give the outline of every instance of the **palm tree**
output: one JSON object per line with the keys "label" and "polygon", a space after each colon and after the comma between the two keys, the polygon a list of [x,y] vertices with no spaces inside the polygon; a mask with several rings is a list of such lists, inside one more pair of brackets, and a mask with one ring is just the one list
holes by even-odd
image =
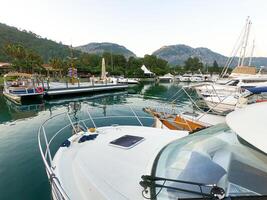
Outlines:
{"label": "palm tree", "polygon": [[23,67],[25,67],[25,61],[27,54],[25,49],[22,45],[18,44],[7,44],[4,49],[6,54],[13,58],[13,65],[16,65],[14,66],[19,67],[19,71],[21,72],[23,71]]}
{"label": "palm tree", "polygon": [[58,71],[59,71],[60,77],[61,79],[62,77],[62,72],[64,65],[63,61],[59,58],[53,58],[49,60],[49,64],[50,64],[52,68]]}
{"label": "palm tree", "polygon": [[31,50],[27,52],[27,56],[26,60],[27,64],[31,69],[31,72],[34,73],[34,69],[40,68],[43,63],[43,60],[41,56],[35,52]]}

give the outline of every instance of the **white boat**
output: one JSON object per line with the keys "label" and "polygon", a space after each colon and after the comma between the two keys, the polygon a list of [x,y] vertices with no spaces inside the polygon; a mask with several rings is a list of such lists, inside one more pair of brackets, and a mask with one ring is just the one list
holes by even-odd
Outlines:
{"label": "white boat", "polygon": [[192,74],[185,74],[181,76],[180,75],[179,80],[181,82],[190,82],[191,80]]}
{"label": "white boat", "polygon": [[[61,200],[65,199],[76,200],[107,199],[121,200],[130,199],[141,200],[145,198],[162,200],[189,199],[195,198],[202,199],[228,199],[232,197],[245,196],[252,199],[267,194],[267,146],[266,141],[267,103],[261,103],[252,105],[229,114],[226,118],[226,123],[217,125],[188,136],[186,132],[174,132],[170,130],[131,126],[119,126],[97,127],[87,130],[79,131],[62,143],[53,158],[50,149],[54,139],[73,124],[64,127],[53,136],[51,140],[46,140],[45,127],[49,121],[40,127],[38,135],[39,146],[41,153],[51,185],[53,198]],[[42,141],[48,144],[42,145]]]}
{"label": "white boat", "polygon": [[118,83],[122,83],[133,84],[138,84],[139,82],[139,80],[135,78],[119,78]]}
{"label": "white boat", "polygon": [[172,82],[174,81],[174,76],[172,74],[168,73],[168,74],[163,75],[165,76],[159,76],[159,81],[163,81]]}
{"label": "white boat", "polygon": [[190,77],[190,82],[204,82],[205,80],[205,79],[202,74],[195,74]]}
{"label": "white boat", "polygon": [[234,93],[227,96],[228,95],[215,95],[203,96],[203,99],[207,106],[213,111],[217,113],[228,113],[236,109],[237,108],[241,108],[246,106],[249,104],[265,101],[267,100],[267,86],[263,86],[265,87],[257,87],[249,88],[238,94]]}
{"label": "white boat", "polygon": [[176,112],[172,109],[171,112],[167,112],[166,109],[149,108],[145,108],[146,113],[147,112],[153,116],[159,121],[157,125],[158,128],[167,128],[171,130],[186,130],[191,132],[189,133],[195,132],[200,130],[220,123],[224,123],[225,121],[225,116],[218,115],[209,113],[206,113],[202,111],[195,110]]}
{"label": "white boat", "polygon": [[33,76],[29,74],[23,73],[12,72],[4,75],[4,88],[3,92],[4,96],[15,103],[21,104],[24,99],[32,99],[36,97],[40,97],[42,96],[44,92],[44,88],[41,86],[39,86]]}
{"label": "white boat", "polygon": [[112,82],[115,83],[131,84],[139,84],[139,79],[135,78],[130,78],[118,77],[116,78],[115,76],[113,79],[112,77]]}
{"label": "white boat", "polygon": [[217,94],[226,96],[234,93],[238,93],[238,94],[248,88],[256,87],[267,86],[267,76],[265,77],[241,77],[228,79],[223,81],[221,80],[217,83],[207,83],[195,85],[192,85],[196,90],[199,96],[204,96]]}

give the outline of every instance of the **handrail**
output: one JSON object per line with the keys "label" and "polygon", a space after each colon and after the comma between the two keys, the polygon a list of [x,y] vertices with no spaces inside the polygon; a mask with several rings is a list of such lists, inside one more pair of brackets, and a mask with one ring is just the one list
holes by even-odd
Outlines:
{"label": "handrail", "polygon": [[[77,132],[73,122],[68,112],[63,112],[65,113],[60,113],[52,116],[45,120],[41,125],[38,130],[38,145],[45,168],[51,187],[51,191],[53,196],[56,200],[70,200],[69,196],[67,194],[61,184],[55,173],[54,174],[55,167],[53,164],[53,158],[51,154],[50,148],[53,142],[57,136],[61,134],[66,133],[64,130],[69,127],[73,128],[76,134],[77,134]],[[91,121],[94,127],[97,128],[97,127],[94,120],[102,119],[123,118],[133,118],[137,119],[137,120],[142,127],[144,125],[143,124],[140,119],[153,119],[153,117],[151,116],[138,116],[131,106],[130,107],[131,112],[132,110],[133,115],[116,115],[106,116],[92,117],[89,111],[88,113],[89,117],[78,121],[82,123],[87,127],[85,124],[86,121]],[[67,118],[69,122],[68,124],[62,127],[52,135],[50,139],[47,137],[47,133],[45,129],[45,126],[54,119],[63,116],[67,116]]]}

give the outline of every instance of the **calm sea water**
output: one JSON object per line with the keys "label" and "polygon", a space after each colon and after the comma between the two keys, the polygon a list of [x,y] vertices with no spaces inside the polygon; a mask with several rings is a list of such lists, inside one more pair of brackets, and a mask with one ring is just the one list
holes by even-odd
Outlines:
{"label": "calm sea water", "polygon": [[[156,106],[154,107],[166,106],[166,102],[182,87],[176,84],[150,84],[144,85],[142,84],[129,88],[127,92],[123,92],[100,94],[88,96],[70,97],[69,98],[53,99],[41,102],[37,102],[27,105],[18,106],[5,99],[0,93],[0,200],[46,200],[51,199],[49,185],[38,147],[37,135],[38,129],[43,122],[48,118],[53,115],[64,112],[70,112],[73,120],[77,120],[82,119],[87,113],[88,109],[93,116],[120,115],[131,114],[129,106],[133,107],[138,116],[150,116],[141,109],[148,106]],[[64,125],[68,123],[66,117],[58,118],[52,121],[50,125],[47,125],[48,135],[50,135]],[[176,105],[182,107],[190,102],[185,95],[181,95]],[[136,124],[138,121],[134,118],[129,119],[120,119],[120,125],[124,122],[128,124]],[[55,139],[58,144],[62,143],[67,135]],[[152,120],[144,120],[143,123],[147,125],[152,125]],[[99,126],[103,125],[103,120],[95,121]]]}

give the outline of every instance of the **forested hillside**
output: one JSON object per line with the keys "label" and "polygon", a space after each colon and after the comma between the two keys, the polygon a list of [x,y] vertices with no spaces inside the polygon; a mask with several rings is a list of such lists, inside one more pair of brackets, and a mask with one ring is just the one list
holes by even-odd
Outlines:
{"label": "forested hillside", "polygon": [[[44,62],[48,62],[49,59],[53,57],[64,58],[70,55],[70,48],[66,45],[64,45],[42,37],[37,35],[34,33],[23,30],[20,30],[14,27],[8,26],[4,24],[0,23],[0,62],[6,61],[10,61],[10,57],[7,56],[4,52],[4,47],[9,44],[20,44],[24,46],[25,48],[30,49],[36,52],[37,53],[43,58]],[[79,54],[79,51],[75,51],[75,54]]]}

